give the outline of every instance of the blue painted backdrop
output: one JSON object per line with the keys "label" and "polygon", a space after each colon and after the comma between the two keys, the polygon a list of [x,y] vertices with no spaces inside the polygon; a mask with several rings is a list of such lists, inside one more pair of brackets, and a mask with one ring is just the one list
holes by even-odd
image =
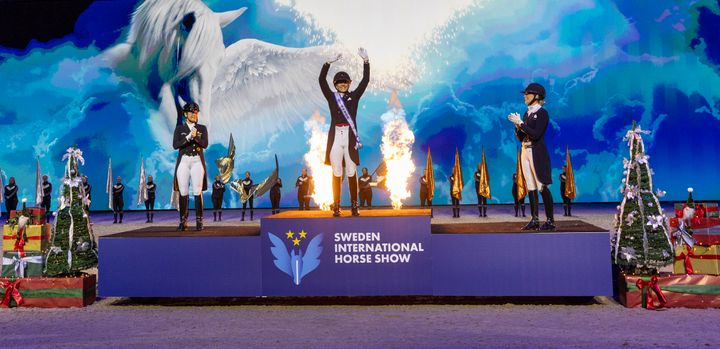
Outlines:
{"label": "blue painted backdrop", "polygon": [[[484,1],[475,4],[475,9],[455,17],[440,29],[454,34],[417,51],[415,58],[429,72],[400,95],[416,138],[414,156],[420,170],[424,165],[425,151],[430,146],[436,166],[437,203],[448,202],[447,174],[452,167],[454,147],[460,148],[466,179],[471,179],[483,145],[487,153],[494,202],[509,202],[517,142],[505,117],[510,112],[523,111],[520,89],[530,81],[542,82],[548,90],[547,107],[553,122],[546,135],[557,179],[567,145],[572,153],[580,201],[618,201],[623,158],[628,153],[622,138],[633,119],[654,133],[645,138],[657,186],[667,191],[669,200],[684,200],[687,186],[694,186],[696,198],[720,198],[719,172],[720,121],[720,11],[718,1],[589,1],[528,2]],[[161,142],[153,137],[147,108],[132,85],[96,63],[98,53],[124,40],[130,16],[138,1],[93,1],[76,19],[73,32],[48,41],[33,41],[24,48],[0,47],[0,166],[4,178],[16,176],[24,197],[33,197],[34,157],[39,157],[44,171],[57,183],[63,168],[60,158],[68,146],[76,144],[85,151],[85,171],[94,187],[92,209],[107,209],[104,188],[108,157],[112,157],[114,174],[125,177],[127,207],[133,209],[140,155],[148,156],[148,172],[157,178],[161,207],[169,200],[173,159],[156,159]],[[205,2],[215,12],[249,6],[247,13],[223,30],[226,46],[242,38],[255,38],[283,46],[302,47],[317,44],[309,23],[299,20],[293,7],[281,6],[271,0],[250,1],[220,0]],[[272,166],[270,154],[277,153],[280,159],[280,175],[286,181],[282,205],[295,205],[295,193],[292,185],[301,167],[306,148],[302,122],[238,154],[235,171],[252,170],[257,181],[268,174]],[[366,146],[361,154],[363,165],[374,168],[380,160],[379,144],[382,127],[378,117],[386,109],[387,91],[375,91],[363,99],[365,119],[360,129]],[[226,152],[223,144],[213,144],[206,154],[211,160]],[[465,198],[474,197],[471,180],[466,182]],[[226,195],[227,204],[237,205],[236,195]],[[385,195],[377,192],[376,202],[387,203]],[[413,20],[406,14],[396,14],[401,21]],[[412,188],[416,191],[417,176],[413,177]],[[418,203],[416,194],[408,202]],[[264,197],[258,204],[269,205]]]}

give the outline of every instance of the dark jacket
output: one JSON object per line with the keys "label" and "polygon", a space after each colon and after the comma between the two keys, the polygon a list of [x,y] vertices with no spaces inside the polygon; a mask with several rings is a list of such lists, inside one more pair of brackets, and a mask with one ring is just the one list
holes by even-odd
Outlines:
{"label": "dark jacket", "polygon": [[187,123],[184,123],[175,127],[173,142],[173,148],[179,151],[176,161],[173,184],[174,192],[179,190],[176,174],[183,152],[191,150],[191,147],[195,147],[194,151],[197,152],[200,157],[205,173],[203,177],[203,191],[207,190],[207,171],[204,156],[204,151],[208,146],[208,134],[206,126],[199,124],[195,124],[196,129],[200,133],[200,137],[195,139],[187,140],[186,136],[191,132]]}
{"label": "dark jacket", "polygon": [[154,182],[149,182],[151,183],[147,183],[146,188],[147,188],[148,200],[156,199],[155,198],[156,190],[156,186]]}
{"label": "dark jacket", "polygon": [[215,199],[222,200],[225,190],[225,184],[220,181],[215,181],[213,185],[212,194],[212,198]]}
{"label": "dark jacket", "polygon": [[[325,158],[325,164],[330,166],[330,152],[334,141],[336,124],[341,123],[347,123],[343,114],[336,102],[334,94],[329,85],[327,79],[327,75],[331,64],[325,63],[320,71],[319,82],[322,92],[328,103],[329,110],[331,115],[331,122],[328,137]],[[343,96],[346,106],[356,128],[358,127],[356,119],[359,100],[365,91],[369,82],[370,68],[369,63],[364,63],[362,79],[354,91],[350,91]],[[349,150],[350,156],[353,162],[358,165],[360,164],[358,151],[355,148],[356,138],[350,129],[349,146]]]}
{"label": "dark jacket", "polygon": [[551,164],[548,151],[544,141],[544,135],[549,123],[549,117],[547,112],[544,108],[540,108],[536,113],[530,115],[526,112],[523,118],[523,123],[516,130],[516,136],[521,142],[527,139],[532,143],[532,149],[533,161],[536,174],[540,183],[547,185],[552,184],[551,169]]}

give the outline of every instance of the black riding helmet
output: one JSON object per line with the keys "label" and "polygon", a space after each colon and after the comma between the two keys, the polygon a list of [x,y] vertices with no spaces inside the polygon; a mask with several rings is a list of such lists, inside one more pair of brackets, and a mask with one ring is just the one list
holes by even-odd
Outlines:
{"label": "black riding helmet", "polygon": [[524,94],[532,94],[536,95],[536,99],[543,100],[545,99],[546,92],[544,87],[541,84],[537,83],[531,83],[521,92]]}
{"label": "black riding helmet", "polygon": [[333,85],[334,84],[345,82],[349,82],[348,83],[352,81],[348,73],[343,71],[340,71],[334,75],[333,81]]}

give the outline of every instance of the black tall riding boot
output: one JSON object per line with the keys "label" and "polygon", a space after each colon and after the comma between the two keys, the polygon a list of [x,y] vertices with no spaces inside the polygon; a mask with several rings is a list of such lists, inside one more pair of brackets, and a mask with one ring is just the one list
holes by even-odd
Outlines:
{"label": "black tall riding boot", "polygon": [[352,216],[359,216],[358,199],[358,183],[357,176],[349,176],[348,179],[349,190],[351,201],[351,206]]}
{"label": "black tall riding boot", "polygon": [[522,217],[526,217],[525,210],[525,204],[522,204],[521,207]]}
{"label": "black tall riding boot", "polygon": [[485,205],[483,205],[482,210],[483,217],[487,217],[487,206]]}
{"label": "black tall riding boot", "polygon": [[219,211],[218,214],[218,221],[222,221],[222,211]]}
{"label": "black tall riding boot", "polygon": [[114,219],[113,224],[116,224],[117,223],[117,219],[118,215],[117,213],[112,214],[114,215]]}
{"label": "black tall riding boot", "polygon": [[530,222],[525,225],[521,230],[537,230],[539,227],[539,217],[538,219],[539,202],[537,190],[529,191],[528,195],[530,203],[530,209],[532,218]]}
{"label": "black tall riding boot", "polygon": [[480,205],[478,205],[479,217],[483,217],[482,206]]}
{"label": "black tall riding boot", "polygon": [[333,216],[338,217],[340,216],[340,193],[341,189],[342,177],[339,177],[333,176],[332,188],[333,190]]}
{"label": "black tall riding boot", "polygon": [[217,212],[215,211],[213,211],[213,220],[214,222],[217,221]]}
{"label": "black tall riding boot", "polygon": [[196,230],[200,232],[203,228],[203,224],[204,204],[202,195],[196,195],[194,196],[195,204],[196,226]]}
{"label": "black tall riding boot", "polygon": [[519,205],[517,204],[516,203],[514,207],[515,211],[515,217],[519,217]]}
{"label": "black tall riding boot", "polygon": [[189,200],[189,196],[184,196],[180,195],[178,200],[180,220],[177,230],[182,231],[188,230],[187,229],[188,208]]}
{"label": "black tall riding boot", "polygon": [[554,214],[553,210],[554,210],[552,194],[547,186],[544,186],[541,193],[543,200],[545,212],[547,220],[539,229],[545,231],[550,231],[555,230],[554,218]]}
{"label": "black tall riding boot", "polygon": [[150,213],[150,223],[153,223],[154,221],[154,213]]}
{"label": "black tall riding boot", "polygon": [[572,216],[571,212],[571,208],[572,208],[571,204],[568,204],[568,216]]}

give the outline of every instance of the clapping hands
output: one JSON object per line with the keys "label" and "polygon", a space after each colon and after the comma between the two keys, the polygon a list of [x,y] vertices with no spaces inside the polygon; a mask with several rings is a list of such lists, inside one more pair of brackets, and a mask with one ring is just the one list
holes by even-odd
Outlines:
{"label": "clapping hands", "polygon": [[521,116],[517,113],[512,113],[507,116],[508,120],[514,124],[520,126],[518,125],[522,124],[522,120]]}

